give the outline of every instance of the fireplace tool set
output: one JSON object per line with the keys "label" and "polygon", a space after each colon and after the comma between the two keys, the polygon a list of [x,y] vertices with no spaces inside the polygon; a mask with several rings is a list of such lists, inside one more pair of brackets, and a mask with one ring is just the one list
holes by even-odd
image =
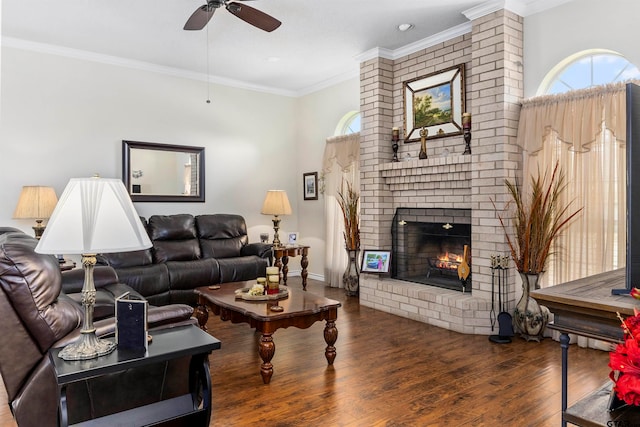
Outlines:
{"label": "fireplace tool set", "polygon": [[[508,287],[507,282],[508,274],[509,256],[491,255],[492,289],[492,296],[490,316],[491,326],[491,330],[494,331],[496,319],[499,327],[498,335],[490,335],[489,340],[495,343],[508,343],[512,342],[511,338],[514,334],[512,322],[512,317],[508,312],[507,304],[508,296]],[[497,307],[500,311],[496,318],[496,295],[497,297]]]}

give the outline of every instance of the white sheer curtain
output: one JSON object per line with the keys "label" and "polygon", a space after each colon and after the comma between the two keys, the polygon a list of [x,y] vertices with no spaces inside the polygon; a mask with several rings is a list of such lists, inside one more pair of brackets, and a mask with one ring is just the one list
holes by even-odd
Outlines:
{"label": "white sheer curtain", "polygon": [[557,95],[534,98],[523,103],[518,132],[518,144],[525,149],[524,162],[525,192],[532,174],[549,172],[558,161],[565,175],[566,188],[563,194],[563,204],[571,200],[571,210],[583,207],[582,211],[556,241],[545,273],[542,277],[542,286],[550,286],[621,267],[625,264],[626,209],[625,152],[626,121],[625,84],[615,84]]}
{"label": "white sheer curtain", "polygon": [[359,150],[360,132],[346,135],[327,138],[323,159],[323,167],[325,206],[325,279],[330,287],[342,287],[342,276],[347,266],[348,260],[345,248],[344,234],[344,225],[342,213],[338,204],[336,196],[343,180],[350,182],[355,189],[359,189]]}

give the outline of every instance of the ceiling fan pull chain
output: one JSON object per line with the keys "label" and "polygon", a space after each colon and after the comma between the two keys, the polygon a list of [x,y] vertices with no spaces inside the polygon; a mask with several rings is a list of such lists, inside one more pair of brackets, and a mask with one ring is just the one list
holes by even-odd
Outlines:
{"label": "ceiling fan pull chain", "polygon": [[210,69],[209,48],[209,28],[207,25],[206,34],[206,51],[207,49],[206,56],[206,60],[207,64],[206,66],[207,74],[206,78],[207,92],[207,96],[206,103],[209,104],[211,103],[210,98]]}

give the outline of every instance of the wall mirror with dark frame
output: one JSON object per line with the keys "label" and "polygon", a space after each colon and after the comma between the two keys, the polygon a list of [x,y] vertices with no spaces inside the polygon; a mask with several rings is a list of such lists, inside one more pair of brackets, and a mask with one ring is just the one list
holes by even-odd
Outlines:
{"label": "wall mirror with dark frame", "polygon": [[205,202],[205,163],[204,148],[189,146],[130,141],[122,140],[122,163],[124,184],[134,202]]}

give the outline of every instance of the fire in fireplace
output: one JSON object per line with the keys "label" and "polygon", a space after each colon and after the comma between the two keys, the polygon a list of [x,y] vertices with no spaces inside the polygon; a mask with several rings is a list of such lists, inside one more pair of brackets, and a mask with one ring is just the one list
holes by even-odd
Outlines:
{"label": "fire in fireplace", "polygon": [[[471,219],[470,210],[463,209],[397,208],[392,227],[392,235],[393,243],[391,259],[392,263],[391,274],[393,278],[450,289],[471,291],[471,280],[470,276],[463,284],[458,275],[458,268],[463,261],[465,252],[465,245],[469,249],[471,242]],[[466,259],[467,264],[471,265],[471,259]]]}

